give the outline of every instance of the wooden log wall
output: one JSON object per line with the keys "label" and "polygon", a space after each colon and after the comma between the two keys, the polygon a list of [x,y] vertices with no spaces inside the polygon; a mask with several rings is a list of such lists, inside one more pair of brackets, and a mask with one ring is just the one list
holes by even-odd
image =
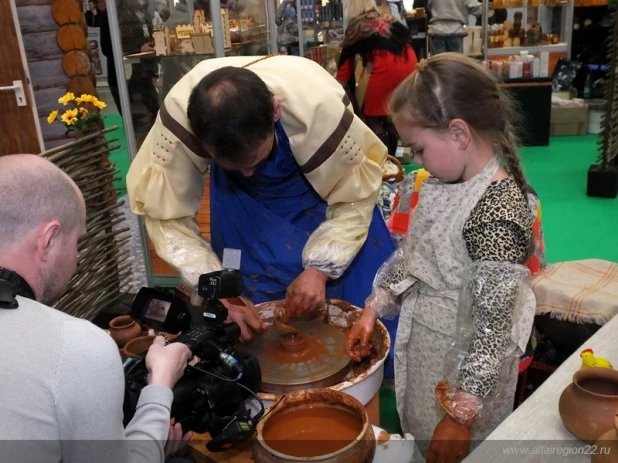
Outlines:
{"label": "wooden log wall", "polygon": [[[73,140],[67,136],[64,126],[60,123],[48,124],[47,117],[50,111],[58,108],[58,99],[73,88],[80,91],[85,87],[77,88],[71,82],[71,78],[63,68],[63,60],[68,53],[59,46],[59,33],[63,27],[64,31],[77,27],[84,31],[85,21],[83,17],[81,0],[60,0],[62,11],[58,12],[58,0],[15,0],[17,12],[36,103],[39,120],[45,146],[48,150]],[[89,57],[87,40],[84,40],[85,52]],[[95,92],[94,83],[85,89]],[[55,20],[54,16],[61,19],[62,24]],[[56,14],[52,16],[52,5]],[[83,33],[87,38],[87,27]],[[76,4],[74,9],[70,3]]]}

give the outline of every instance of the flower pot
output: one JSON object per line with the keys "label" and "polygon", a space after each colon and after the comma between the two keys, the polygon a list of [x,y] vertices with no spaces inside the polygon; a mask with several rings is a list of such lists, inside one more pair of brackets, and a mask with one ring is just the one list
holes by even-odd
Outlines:
{"label": "flower pot", "polygon": [[253,455],[256,463],[312,462],[329,463],[369,463],[374,459],[376,444],[373,428],[370,424],[366,410],[358,400],[347,394],[330,389],[312,389],[289,394],[269,408],[266,417],[257,425],[257,437],[253,444]]}
{"label": "flower pot", "polygon": [[109,326],[109,331],[111,336],[117,344],[119,348],[123,348],[127,342],[142,335],[142,327],[129,316],[126,315],[117,317],[110,321]]}
{"label": "flower pot", "polygon": [[614,421],[618,407],[618,371],[602,368],[587,368],[577,371],[573,376],[573,381],[562,393],[559,400],[559,412],[564,425],[576,437],[593,445],[601,436],[615,427]]}

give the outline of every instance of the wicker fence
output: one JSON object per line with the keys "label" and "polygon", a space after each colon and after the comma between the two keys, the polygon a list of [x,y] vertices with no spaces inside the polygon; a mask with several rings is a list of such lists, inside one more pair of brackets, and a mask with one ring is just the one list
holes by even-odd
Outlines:
{"label": "wicker fence", "polygon": [[109,160],[109,155],[120,147],[115,144],[119,138],[107,140],[104,136],[114,131],[119,127],[111,127],[102,131],[78,138],[72,142],[40,154],[59,167],[73,179],[81,190],[85,200],[87,209],[86,234],[78,243],[78,261],[76,273],[71,280],[67,289],[55,307],[68,314],[81,318],[92,320],[97,314],[117,301],[130,281],[132,269],[129,251],[123,249],[131,237],[123,215],[118,209],[124,202],[119,202],[113,184],[120,172]]}

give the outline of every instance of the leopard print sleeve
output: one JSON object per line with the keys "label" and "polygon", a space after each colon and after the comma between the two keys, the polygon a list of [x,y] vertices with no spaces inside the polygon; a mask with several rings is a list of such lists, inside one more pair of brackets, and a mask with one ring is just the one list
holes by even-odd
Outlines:
{"label": "leopard print sleeve", "polygon": [[[513,288],[509,283],[508,267],[492,275],[484,275],[484,283],[473,295],[472,315],[475,330],[470,346],[464,368],[461,369],[459,377],[459,389],[477,396],[486,397],[496,385],[500,372],[500,365],[509,344],[513,321],[514,305],[517,300],[517,292],[508,292],[504,288]],[[475,208],[466,222],[463,234],[469,254],[473,261],[508,262],[515,264],[523,264],[527,258],[532,237],[532,227],[533,219],[524,196],[512,178],[492,183]]]}

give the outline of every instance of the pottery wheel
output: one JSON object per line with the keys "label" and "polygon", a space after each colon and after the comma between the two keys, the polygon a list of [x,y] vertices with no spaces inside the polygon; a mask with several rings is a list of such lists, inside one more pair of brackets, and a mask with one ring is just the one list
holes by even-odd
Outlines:
{"label": "pottery wheel", "polygon": [[271,325],[262,336],[256,338],[251,344],[239,345],[237,349],[254,354],[259,360],[262,376],[261,391],[269,393],[282,393],[319,387],[327,387],[342,381],[350,369],[353,361],[345,354],[346,335],[340,329],[324,323],[320,320],[312,321],[295,321],[289,324],[299,330],[297,335],[286,334]]}

